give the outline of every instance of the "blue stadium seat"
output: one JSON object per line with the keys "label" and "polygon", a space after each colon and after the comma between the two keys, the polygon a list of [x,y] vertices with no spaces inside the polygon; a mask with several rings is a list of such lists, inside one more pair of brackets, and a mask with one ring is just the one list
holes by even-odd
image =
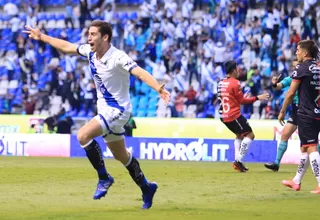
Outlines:
{"label": "blue stadium seat", "polygon": [[157,109],[157,105],[155,104],[151,104],[149,103],[148,107],[148,111],[156,111]]}
{"label": "blue stadium seat", "polygon": [[146,96],[140,98],[138,108],[146,108],[148,105],[148,101],[149,103],[148,98],[149,97],[144,97]]}
{"label": "blue stadium seat", "polygon": [[139,92],[141,87],[141,84],[139,80],[135,80],[135,87],[137,92]]}
{"label": "blue stadium seat", "polygon": [[128,14],[125,12],[121,12],[123,13],[119,13],[119,17],[121,21],[125,22],[128,18]]}
{"label": "blue stadium seat", "polygon": [[60,13],[56,14],[55,18],[56,16],[56,20],[64,20],[65,19],[65,15],[63,13]]}
{"label": "blue stadium seat", "polygon": [[145,109],[139,109],[138,108],[136,117],[145,117],[147,113]]}
{"label": "blue stadium seat", "polygon": [[150,112],[150,109],[147,113],[147,117],[156,117],[157,115],[156,111],[151,110]]}
{"label": "blue stadium seat", "polygon": [[141,85],[140,92],[141,92],[147,95],[149,93],[150,89],[150,88],[147,84],[143,83]]}
{"label": "blue stadium seat", "polygon": [[128,19],[136,20],[138,17],[138,13],[136,12],[132,12],[128,17],[130,18]]}
{"label": "blue stadium seat", "polygon": [[124,4],[122,5],[126,4],[129,4],[129,0],[119,0],[118,4]]}
{"label": "blue stadium seat", "polygon": [[137,116],[137,110],[138,109],[134,108],[132,110],[132,116],[135,117]]}
{"label": "blue stadium seat", "polygon": [[157,98],[157,100],[159,95],[158,92],[152,89],[151,89],[149,93],[149,95],[150,99],[155,98]]}
{"label": "blue stadium seat", "polygon": [[136,96],[132,98],[131,97],[131,101],[133,108],[137,108],[137,107],[139,103],[139,98],[140,97]]}
{"label": "blue stadium seat", "polygon": [[56,20],[56,15],[54,14],[48,14],[47,16],[47,20]]}

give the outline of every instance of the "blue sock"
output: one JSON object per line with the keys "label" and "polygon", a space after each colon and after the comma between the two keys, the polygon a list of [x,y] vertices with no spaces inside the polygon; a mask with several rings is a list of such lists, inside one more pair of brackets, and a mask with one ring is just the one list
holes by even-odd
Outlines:
{"label": "blue sock", "polygon": [[276,160],[273,162],[278,165],[279,165],[282,158],[287,149],[288,142],[286,141],[280,141],[279,147],[277,149],[277,153]]}

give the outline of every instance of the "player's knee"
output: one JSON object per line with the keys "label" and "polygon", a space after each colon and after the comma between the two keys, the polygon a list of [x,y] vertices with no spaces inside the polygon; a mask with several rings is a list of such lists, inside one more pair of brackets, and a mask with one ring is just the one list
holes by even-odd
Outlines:
{"label": "player's knee", "polygon": [[80,144],[81,146],[82,144],[82,146],[87,144],[91,139],[89,135],[85,132],[82,132],[80,129],[77,135],[77,138]]}
{"label": "player's knee", "polygon": [[253,132],[250,133],[245,136],[249,138],[252,140],[256,139],[255,138],[255,136]]}
{"label": "player's knee", "polygon": [[288,141],[292,134],[288,131],[290,130],[284,130],[283,134],[281,136],[281,141]]}
{"label": "player's knee", "polygon": [[283,133],[281,137],[281,141],[285,141],[285,142],[289,140],[290,136],[289,134]]}

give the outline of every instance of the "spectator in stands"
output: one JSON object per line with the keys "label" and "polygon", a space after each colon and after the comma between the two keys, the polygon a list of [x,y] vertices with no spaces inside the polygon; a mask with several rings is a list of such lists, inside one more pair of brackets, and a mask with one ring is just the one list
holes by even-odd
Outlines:
{"label": "spectator in stands", "polygon": [[19,18],[19,14],[15,15],[11,18],[10,22],[9,22],[11,27],[12,37],[11,41],[14,42],[15,42],[18,36],[20,27],[21,21]]}
{"label": "spectator in stands", "polygon": [[5,5],[4,3],[3,9],[4,13],[9,16],[12,17],[19,14],[19,10],[16,4],[13,3],[9,0],[5,0]]}
{"label": "spectator in stands", "polygon": [[[99,0],[96,5],[91,5],[91,1],[81,0],[79,19],[81,28],[85,21],[91,19],[89,9],[93,9],[92,16],[104,16],[104,20],[110,20],[113,27],[113,45],[131,51],[132,56],[139,66],[148,68],[158,80],[163,80],[167,89],[172,91],[174,86],[178,87],[183,93],[187,93],[187,85],[193,85],[199,97],[203,85],[205,85],[211,101],[216,93],[216,82],[225,77],[224,69],[220,65],[228,60],[234,59],[243,65],[244,76],[248,69],[248,77],[242,77],[242,85],[253,94],[265,89],[270,85],[270,75],[280,73],[284,76],[291,72],[291,62],[294,55],[292,51],[301,38],[313,38],[318,41],[317,16],[317,5],[313,5],[316,0],[307,0],[303,2],[304,8],[298,7],[298,1],[294,0],[292,9],[287,4],[287,0],[275,1],[270,1],[266,10],[252,0],[220,0],[220,4],[214,11],[216,1],[209,0],[210,8],[203,8],[199,17],[193,9],[198,8],[192,0],[180,1],[167,0],[162,4],[157,4],[157,0],[145,1],[139,8],[139,16],[143,20],[135,19],[134,13],[118,12],[119,8],[115,8],[113,0]],[[4,29],[0,31],[1,42],[5,42],[0,49],[0,81],[18,79],[20,84],[27,84],[27,89],[32,91],[31,85],[36,81],[39,89],[35,98],[37,102],[34,109],[49,109],[49,96],[45,95],[46,85],[50,85],[47,92],[53,93],[59,86],[59,81],[57,75],[57,66],[61,66],[67,73],[73,73],[74,80],[67,82],[70,78],[60,78],[62,88],[66,87],[73,94],[62,98],[70,103],[72,111],[76,114],[82,113],[88,103],[84,101],[84,96],[88,97],[92,94],[87,92],[90,77],[90,68],[74,57],[62,55],[52,47],[47,48],[42,42],[25,41],[25,35],[18,33],[17,28],[24,22],[33,24],[38,23],[43,33],[54,32],[54,35],[63,35],[71,41],[76,33],[81,33],[81,39],[74,39],[78,43],[82,44],[87,42],[87,29],[78,30],[77,23],[66,22],[68,29],[61,29],[58,21],[47,22],[46,17],[37,14],[37,4],[44,6],[43,0],[34,0],[29,4],[30,0],[25,1],[26,14],[19,13],[19,9],[16,5],[5,0],[4,13],[10,16],[8,22],[2,22]],[[277,100],[282,100],[283,96],[281,91],[274,94],[274,100],[260,107],[260,114],[263,109],[272,116]],[[131,81],[130,91],[133,96],[143,95],[135,86],[137,80],[133,77]],[[65,18],[77,17],[68,1],[65,7]],[[5,111],[14,111],[11,101],[5,100]],[[10,95],[7,99],[16,100],[22,99],[18,92]],[[205,117],[208,105],[198,107],[198,111],[205,109],[201,117]],[[256,8],[261,7],[247,13],[248,8]],[[256,63],[255,71],[249,68]],[[153,62],[146,62],[148,55]],[[24,90],[22,85],[16,91]],[[210,114],[214,116],[214,106]],[[141,49],[147,44],[146,50]],[[62,12],[54,11],[56,15]],[[6,33],[8,27],[12,30]],[[28,94],[26,100],[31,100]],[[32,12],[32,16],[25,17]],[[22,91],[27,94],[31,91]],[[173,110],[172,117],[176,115]],[[37,48],[34,53],[32,48]]]}
{"label": "spectator in stands", "polygon": [[194,6],[192,2],[190,1],[192,0],[187,0],[183,2],[181,8],[182,8],[181,11],[182,14],[181,15],[182,17],[188,20],[191,19],[192,15],[193,8]]}
{"label": "spectator in stands", "polygon": [[161,84],[164,80],[164,77],[166,73],[167,70],[165,66],[164,65],[163,61],[159,60],[155,63],[156,62],[152,62],[152,61],[147,59],[146,62],[148,65],[152,67],[152,73],[153,77],[155,77]]}
{"label": "spectator in stands", "polygon": [[62,68],[57,66],[57,67],[54,66],[50,72],[51,74],[50,89],[49,94],[50,96],[53,92],[54,91],[59,94],[58,92],[59,82],[59,72],[62,72]]}
{"label": "spectator in stands", "polygon": [[80,0],[80,15],[79,19],[80,27],[82,30],[84,27],[85,22],[87,19],[91,19],[91,17],[88,5],[88,1],[86,0]]}
{"label": "spectator in stands", "polygon": [[143,1],[143,2],[140,6],[140,12],[139,17],[141,18],[142,26],[143,30],[141,31],[144,31],[148,29],[150,24],[150,20],[152,16],[152,7],[147,1]]}
{"label": "spectator in stands", "polygon": [[177,117],[183,117],[184,101],[184,95],[182,91],[179,91],[175,99],[175,108],[177,115]]}
{"label": "spectator in stands", "polygon": [[298,43],[301,39],[299,34],[298,34],[296,30],[293,30],[293,32],[291,36],[290,37],[290,43],[293,48],[297,48],[296,47]]}
{"label": "spectator in stands", "polygon": [[169,19],[170,22],[173,23],[173,18],[176,13],[178,6],[175,0],[165,0],[164,8],[165,10],[165,15],[167,19]]}
{"label": "spectator in stands", "polygon": [[36,102],[37,101],[35,97],[30,97],[30,98],[24,101],[25,110],[25,114],[29,115],[33,115],[35,110]]}
{"label": "spectator in stands", "polygon": [[67,116],[63,115],[58,118],[58,121],[56,127],[57,127],[56,132],[58,134],[71,134],[71,129],[74,123],[71,117],[69,116]]}
{"label": "spectator in stands", "polygon": [[8,81],[12,81],[10,80],[14,79],[15,72],[17,65],[17,54],[13,51],[8,51],[6,54],[6,61],[7,77]]}
{"label": "spectator in stands", "polygon": [[203,85],[198,92],[197,94],[196,92],[196,98],[195,96],[197,106],[196,113],[197,114],[204,111],[205,105],[208,103],[209,99],[209,93],[205,86]]}
{"label": "spectator in stands", "polygon": [[180,92],[181,90],[182,92],[186,90],[186,81],[185,77],[180,74],[181,69],[178,67],[174,70],[173,74],[174,80],[174,86],[178,88]]}
{"label": "spectator in stands", "polygon": [[27,14],[26,21],[26,25],[29,26],[35,27],[37,25],[37,21],[36,12],[32,11],[28,11]]}
{"label": "spectator in stands", "polygon": [[66,9],[65,18],[65,25],[68,29],[69,25],[68,27],[69,23],[72,29],[74,28],[73,17],[73,6],[71,0],[67,0],[66,2],[65,11]]}
{"label": "spectator in stands", "polygon": [[[187,106],[191,105],[196,104],[197,101],[196,96],[197,98],[197,93],[194,89],[192,85],[189,85],[189,89],[186,91],[185,96],[187,99],[185,103]],[[204,88],[206,87],[201,87]]]}
{"label": "spectator in stands", "polygon": [[309,8],[311,9],[308,12],[308,13],[310,16],[311,22],[310,20],[311,24],[311,32],[314,31],[315,35],[314,33],[314,38],[317,42],[319,39],[318,27],[317,20],[317,14],[316,7],[314,6]]}
{"label": "spectator in stands", "polygon": [[95,86],[94,81],[90,79],[88,84],[84,87],[86,88],[82,88],[84,93],[84,110],[86,114],[92,109],[94,103],[95,91]]}

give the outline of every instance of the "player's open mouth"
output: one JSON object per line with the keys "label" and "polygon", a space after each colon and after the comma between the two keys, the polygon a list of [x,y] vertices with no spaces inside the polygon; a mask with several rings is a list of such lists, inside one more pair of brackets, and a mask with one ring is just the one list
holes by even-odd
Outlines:
{"label": "player's open mouth", "polygon": [[92,43],[90,43],[90,46],[93,47],[95,45]]}

